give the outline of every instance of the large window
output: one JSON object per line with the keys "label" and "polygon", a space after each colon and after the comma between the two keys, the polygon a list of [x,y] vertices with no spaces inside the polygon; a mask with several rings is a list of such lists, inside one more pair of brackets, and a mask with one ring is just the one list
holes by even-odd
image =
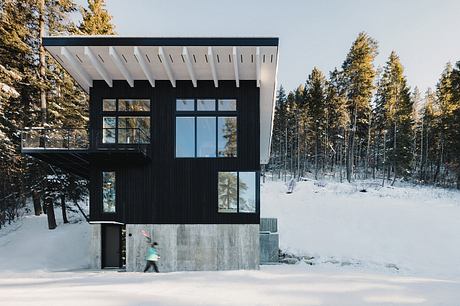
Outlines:
{"label": "large window", "polygon": [[102,143],[109,144],[113,144],[117,143],[122,144],[146,144],[150,143],[150,100],[146,99],[103,99],[102,139]]}
{"label": "large window", "polygon": [[256,172],[218,172],[218,212],[223,213],[256,213],[256,187],[257,179]]}
{"label": "large window", "polygon": [[103,212],[106,213],[115,213],[116,211],[116,200],[115,177],[115,172],[103,172],[102,175],[102,198],[103,206],[102,204]]}
{"label": "large window", "polygon": [[220,157],[237,157],[237,130],[236,99],[176,99],[176,157],[180,158],[187,157],[211,158]]}

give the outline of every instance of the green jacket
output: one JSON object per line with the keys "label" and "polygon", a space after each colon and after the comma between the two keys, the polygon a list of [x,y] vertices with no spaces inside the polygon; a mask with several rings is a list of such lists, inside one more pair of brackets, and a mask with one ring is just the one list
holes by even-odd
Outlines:
{"label": "green jacket", "polygon": [[153,247],[149,247],[147,250],[146,260],[149,261],[158,261],[159,257],[157,250]]}

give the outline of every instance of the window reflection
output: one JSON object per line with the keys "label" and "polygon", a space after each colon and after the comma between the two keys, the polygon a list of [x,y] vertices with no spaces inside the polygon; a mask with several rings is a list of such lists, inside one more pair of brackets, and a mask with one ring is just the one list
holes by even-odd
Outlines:
{"label": "window reflection", "polygon": [[193,111],[195,110],[194,105],[195,105],[194,100],[195,99],[177,99],[176,102],[176,111]]}
{"label": "window reflection", "polygon": [[256,181],[255,172],[239,172],[239,212],[243,212],[252,213],[256,211],[256,187],[255,185]]}
{"label": "window reflection", "polygon": [[103,172],[102,186],[103,206],[103,212],[106,213],[115,213],[116,209],[116,201],[115,178],[115,172]]}
{"label": "window reflection", "polygon": [[219,172],[218,177],[218,211],[225,213],[231,212],[229,213],[237,212],[237,199],[238,195],[237,184],[237,172]]}
{"label": "window reflection", "polygon": [[150,135],[150,117],[142,117],[138,116],[134,117],[120,116],[118,119],[118,143],[126,144],[139,143],[149,143]]}
{"label": "window reflection", "polygon": [[216,101],[213,99],[198,99],[197,102],[197,110],[200,111],[215,111],[215,107]]}
{"label": "window reflection", "polygon": [[115,139],[116,131],[116,118],[114,117],[103,117],[103,137],[102,142],[105,143],[115,143],[116,137]]}
{"label": "window reflection", "polygon": [[216,157],[216,117],[197,117],[197,123],[196,121],[197,127],[197,157]]}
{"label": "window reflection", "polygon": [[176,117],[176,157],[195,157],[195,117]]}
{"label": "window reflection", "polygon": [[237,157],[237,121],[236,117],[218,117],[218,157]]}
{"label": "window reflection", "polygon": [[221,111],[236,111],[236,99],[219,99],[218,102],[218,110]]}
{"label": "window reflection", "polygon": [[150,100],[148,99],[119,99],[118,102],[119,111],[144,112],[150,111]]}

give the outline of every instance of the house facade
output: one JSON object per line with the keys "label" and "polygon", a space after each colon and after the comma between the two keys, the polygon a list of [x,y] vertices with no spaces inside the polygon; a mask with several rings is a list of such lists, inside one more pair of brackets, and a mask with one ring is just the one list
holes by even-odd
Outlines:
{"label": "house facade", "polygon": [[145,263],[144,257],[147,246],[146,234],[159,244],[160,259],[159,268],[163,271],[247,269],[257,269],[259,264],[260,176],[261,165],[268,163],[275,95],[278,51],[278,38],[150,38],[86,37],[50,37],[44,39],[45,48],[72,76],[89,95],[89,123],[87,128],[63,129],[31,129],[23,132],[22,149],[25,153],[88,179],[90,183],[91,261],[92,268],[117,268],[125,266],[127,271],[140,271]]}

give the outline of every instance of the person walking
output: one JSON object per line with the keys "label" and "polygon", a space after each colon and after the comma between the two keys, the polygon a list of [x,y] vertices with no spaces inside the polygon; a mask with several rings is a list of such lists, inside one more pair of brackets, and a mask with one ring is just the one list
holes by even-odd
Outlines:
{"label": "person walking", "polygon": [[159,245],[155,242],[153,242],[149,247],[147,250],[146,261],[146,265],[144,270],[144,274],[146,272],[153,266],[154,269],[156,273],[160,273],[159,272],[156,262],[160,259],[160,257],[156,248],[157,245]]}

